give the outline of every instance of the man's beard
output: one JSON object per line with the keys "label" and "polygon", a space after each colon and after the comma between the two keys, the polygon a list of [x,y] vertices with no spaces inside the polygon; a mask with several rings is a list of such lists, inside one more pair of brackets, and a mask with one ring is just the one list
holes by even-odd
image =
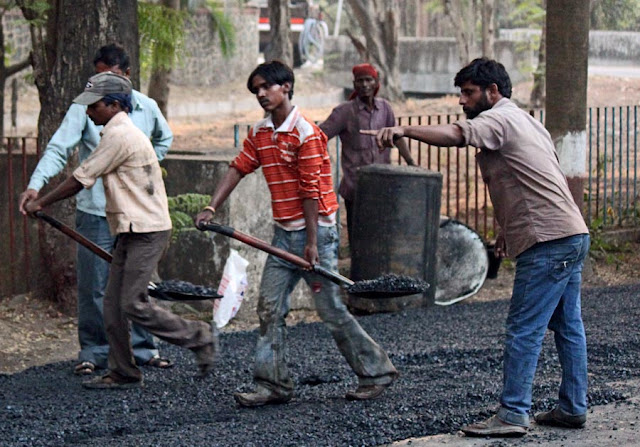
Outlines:
{"label": "man's beard", "polygon": [[491,104],[489,102],[485,91],[483,91],[481,99],[473,108],[462,108],[467,118],[468,119],[472,119],[476,117],[481,113],[492,108]]}

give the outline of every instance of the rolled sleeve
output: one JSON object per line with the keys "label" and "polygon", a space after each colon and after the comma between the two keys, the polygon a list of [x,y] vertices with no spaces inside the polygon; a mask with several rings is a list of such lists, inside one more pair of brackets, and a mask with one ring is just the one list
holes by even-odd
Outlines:
{"label": "rolled sleeve", "polygon": [[89,157],[73,172],[73,176],[87,189],[92,187],[95,183],[97,179],[103,175],[113,171],[125,161],[128,156],[128,151],[121,147],[110,143],[103,138],[99,145]]}
{"label": "rolled sleeve", "polygon": [[80,143],[87,122],[86,107],[78,104],[73,104],[68,110],[61,124],[48,143],[46,148],[31,177],[28,188],[39,191],[42,187],[48,183],[50,179],[60,173],[66,165],[74,151],[76,146]]}
{"label": "rolled sleeve", "polygon": [[461,129],[464,141],[462,145],[471,145],[480,148],[491,150],[497,150],[503,146],[505,137],[504,126],[499,117],[486,112],[472,119],[464,121],[460,121],[453,123]]}

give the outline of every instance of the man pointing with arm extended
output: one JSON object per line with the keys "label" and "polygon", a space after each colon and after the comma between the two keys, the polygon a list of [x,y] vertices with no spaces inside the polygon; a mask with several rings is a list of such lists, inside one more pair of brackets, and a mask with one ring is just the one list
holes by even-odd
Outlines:
{"label": "man pointing with arm extended", "polygon": [[527,432],[532,396],[532,385],[543,339],[547,328],[553,331],[562,371],[558,405],[553,410],[535,415],[536,423],[576,428],[583,426],[586,421],[587,365],[585,333],[581,316],[580,286],[583,263],[589,248],[588,230],[569,190],[566,179],[561,170],[552,140],[543,125],[511,102],[511,83],[503,64],[483,58],[474,60],[457,74],[454,82],[460,89],[460,102],[468,120],[440,126],[402,126],[362,132],[376,137],[379,147],[390,147],[398,138],[407,137],[433,145],[446,147],[471,145],[480,148],[477,160],[488,188],[500,231],[496,244],[496,254],[502,257],[508,255],[516,259],[516,272],[506,328],[503,373],[503,388],[498,413],[487,420],[461,428],[468,436],[520,436]]}

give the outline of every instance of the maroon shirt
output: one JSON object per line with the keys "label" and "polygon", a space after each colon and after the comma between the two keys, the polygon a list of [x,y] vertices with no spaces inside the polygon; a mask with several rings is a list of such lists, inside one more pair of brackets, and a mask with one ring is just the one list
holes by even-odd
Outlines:
{"label": "maroon shirt", "polygon": [[358,97],[334,108],[328,119],[319,126],[329,139],[338,135],[342,144],[341,159],[343,175],[340,184],[339,193],[346,200],[355,200],[356,172],[358,167],[374,164],[390,164],[390,151],[386,150],[381,153],[377,146],[375,136],[360,135],[360,130],[378,130],[385,127],[395,126],[395,117],[390,104],[386,100],[379,98],[374,98],[374,110],[368,110],[366,105]]}

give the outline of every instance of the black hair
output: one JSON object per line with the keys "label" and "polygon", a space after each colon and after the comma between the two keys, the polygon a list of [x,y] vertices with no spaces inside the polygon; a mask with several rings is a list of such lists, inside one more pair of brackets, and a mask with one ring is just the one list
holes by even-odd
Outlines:
{"label": "black hair", "polygon": [[289,66],[278,60],[271,60],[273,61],[262,63],[256,67],[249,76],[247,83],[247,88],[251,93],[256,94],[253,88],[252,83],[253,79],[256,75],[260,75],[265,80],[269,86],[277,84],[282,86],[285,82],[289,82],[291,85],[288,95],[290,100],[292,98],[294,89],[294,75],[293,71]]}
{"label": "black hair", "polygon": [[123,47],[115,43],[102,46],[96,53],[94,57],[93,64],[96,65],[99,61],[110,67],[117,66],[124,72],[130,68],[130,62],[128,54]]}
{"label": "black hair", "polygon": [[455,76],[454,83],[455,87],[461,87],[464,83],[469,82],[482,88],[485,89],[495,82],[500,93],[503,97],[510,98],[512,93],[512,86],[510,78],[503,64],[487,58],[477,58],[461,69]]}
{"label": "black hair", "polygon": [[115,93],[111,94],[105,95],[102,99],[105,105],[109,105],[117,101],[121,106],[126,113],[131,113],[132,109],[133,109],[131,101],[131,94],[119,93]]}

